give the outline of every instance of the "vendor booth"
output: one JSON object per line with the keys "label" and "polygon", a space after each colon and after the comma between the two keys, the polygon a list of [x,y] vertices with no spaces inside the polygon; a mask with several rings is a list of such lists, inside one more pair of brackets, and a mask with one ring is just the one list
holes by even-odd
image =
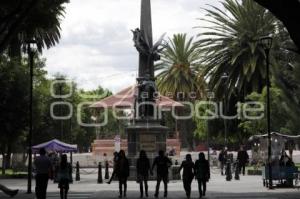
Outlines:
{"label": "vendor booth", "polygon": [[[293,181],[298,175],[298,168],[294,165],[293,160],[293,151],[298,144],[300,139],[300,135],[294,136],[290,135],[286,135],[274,132],[271,135],[271,152],[272,150],[271,158],[272,160],[271,164],[272,168],[272,180],[277,181],[277,186],[286,186],[290,187],[293,186]],[[268,165],[266,164],[268,159],[268,134],[262,135],[255,135],[250,137],[249,140],[252,144],[252,149],[253,163],[261,167],[262,169],[263,184],[268,187],[269,173]],[[288,151],[289,153],[285,152]]]}
{"label": "vendor booth", "polygon": [[56,169],[57,171],[57,166],[59,163],[59,159],[58,154],[66,153],[70,153],[70,162],[72,166],[73,164],[73,162],[72,153],[78,151],[78,149],[77,145],[73,145],[62,142],[56,139],[43,143],[32,147],[32,150],[34,154],[39,153],[40,148],[44,148],[47,152],[48,153],[52,163],[53,169],[53,174],[54,182],[58,182],[57,178],[57,174]]}
{"label": "vendor booth", "polygon": [[34,153],[38,153],[41,148],[43,148],[49,153],[60,153],[58,154],[65,153],[70,153],[70,160],[72,164],[72,153],[78,151],[78,149],[77,145],[73,145],[62,142],[56,139],[54,139],[48,142],[42,143],[38,145],[32,147],[33,154]]}

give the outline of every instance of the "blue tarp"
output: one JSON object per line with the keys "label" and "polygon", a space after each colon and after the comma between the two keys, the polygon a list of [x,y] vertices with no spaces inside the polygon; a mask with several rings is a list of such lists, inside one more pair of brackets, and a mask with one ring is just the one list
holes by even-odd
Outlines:
{"label": "blue tarp", "polygon": [[32,147],[33,153],[38,153],[41,148],[43,148],[47,151],[53,151],[60,153],[58,152],[64,153],[73,152],[77,152],[78,148],[77,145],[73,145],[62,142],[56,139],[55,139],[48,142],[43,143]]}

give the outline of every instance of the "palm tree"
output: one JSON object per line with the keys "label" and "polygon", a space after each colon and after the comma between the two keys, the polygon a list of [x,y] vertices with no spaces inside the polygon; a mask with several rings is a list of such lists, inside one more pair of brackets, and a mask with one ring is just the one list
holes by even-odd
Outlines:
{"label": "palm tree", "polygon": [[[52,1],[44,0],[40,0],[34,4],[34,6],[27,14],[23,23],[19,25],[18,30],[19,30],[11,39],[8,45],[8,52],[11,57],[21,58],[21,46],[26,43],[27,39],[35,39],[37,43],[38,52],[42,52],[42,49],[46,47],[49,48],[57,44],[60,38],[60,25],[61,19],[64,15],[65,9],[64,3],[70,2],[67,0],[58,0]],[[15,3],[13,0],[11,7]]]}
{"label": "palm tree", "polygon": [[[205,84],[201,71],[199,71],[200,67],[199,63],[199,53],[197,50],[197,45],[193,42],[193,38],[188,39],[186,34],[175,34],[172,39],[170,37],[168,43],[165,48],[161,54],[161,61],[155,66],[155,70],[157,73],[157,83],[159,91],[164,95],[172,94],[176,100],[187,100],[188,96],[191,92],[195,92],[199,98],[203,93]],[[184,93],[184,95],[178,96],[178,93]]]}
{"label": "palm tree", "polygon": [[[226,0],[222,3],[224,10],[214,6],[210,6],[210,9],[204,9],[207,13],[207,18],[202,20],[208,22],[211,26],[197,28],[205,28],[204,32],[198,35],[199,39],[198,43],[202,54],[202,61],[205,65],[204,70],[204,74],[208,81],[210,86],[215,92],[217,98],[222,98],[226,92],[228,97],[237,92],[241,97],[253,91],[260,92],[265,84],[266,73],[265,60],[265,53],[258,41],[261,37],[268,35],[275,32],[276,20],[269,12],[252,0]],[[226,73],[228,77],[225,79],[221,78]]]}
{"label": "palm tree", "polygon": [[[157,81],[158,89],[161,94],[169,96],[171,94],[175,100],[186,101],[190,101],[194,102],[194,100],[203,96],[205,88],[205,84],[204,79],[202,75],[199,59],[200,58],[199,53],[197,50],[198,46],[193,42],[193,38],[187,38],[187,34],[175,34],[172,39],[170,38],[167,44],[161,54],[161,60],[155,67],[157,75]],[[194,120],[190,119],[178,123],[178,127],[181,137],[184,142],[184,144],[188,146],[192,149],[193,147],[195,125]],[[185,115],[191,110],[185,109],[181,109],[179,114]]]}

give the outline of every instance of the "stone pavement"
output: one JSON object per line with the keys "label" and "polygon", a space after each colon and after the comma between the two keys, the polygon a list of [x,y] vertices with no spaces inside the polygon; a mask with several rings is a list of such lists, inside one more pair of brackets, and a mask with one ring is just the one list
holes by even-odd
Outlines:
{"label": "stone pavement", "polygon": [[[265,198],[270,199],[300,199],[300,189],[280,189],[268,190],[262,186],[262,181],[260,176],[242,176],[240,181],[233,180],[229,182],[226,181],[224,176],[220,176],[217,172],[212,172],[212,179],[208,185],[208,190],[206,198],[217,199],[221,198],[230,199],[261,199]],[[68,199],[114,199],[118,198],[118,183],[114,181],[111,185],[105,184],[97,184],[96,181],[97,174],[93,174],[89,175],[81,175],[82,180],[79,182],[75,182],[71,186],[70,194]],[[21,189],[21,192],[15,199],[34,199],[34,195],[25,194],[26,186],[26,180],[1,180],[1,183],[6,185],[13,189],[17,188]],[[169,184],[169,199],[184,199],[185,195],[181,181],[171,181]],[[128,189],[127,198],[139,198],[139,187],[137,183],[133,182],[128,182]],[[50,182],[48,192],[48,199],[59,198],[59,195],[57,185]],[[153,198],[155,182],[149,182],[149,198]],[[197,184],[194,180],[192,187],[193,191],[192,198],[198,198],[197,188]],[[10,198],[0,193],[0,199],[5,199]],[[163,187],[161,184],[161,190]]]}

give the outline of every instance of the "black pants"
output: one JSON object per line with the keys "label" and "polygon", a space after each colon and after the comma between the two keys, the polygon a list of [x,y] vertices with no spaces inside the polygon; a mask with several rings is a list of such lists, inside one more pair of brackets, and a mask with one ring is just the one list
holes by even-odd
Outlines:
{"label": "black pants", "polygon": [[221,171],[221,175],[224,175],[224,170],[226,163],[224,162],[220,162],[220,165],[221,169],[220,167]]}
{"label": "black pants", "polygon": [[242,173],[244,176],[245,174],[245,170],[246,164],[244,163],[240,163],[239,166],[239,173],[243,172]]}
{"label": "black pants", "polygon": [[198,179],[198,188],[200,197],[205,196],[206,192],[206,183],[207,183],[206,179]]}
{"label": "black pants", "polygon": [[61,199],[67,199],[69,188],[69,180],[67,179],[61,179],[59,183],[60,193],[60,195]]}
{"label": "black pants", "polygon": [[[127,188],[127,177],[120,177],[118,178],[119,182],[119,192],[120,196],[126,196]],[[122,192],[123,188],[124,185],[124,192]]]}
{"label": "black pants", "polygon": [[183,184],[186,194],[187,197],[190,198],[191,192],[191,185],[193,178],[184,178],[183,180]]}
{"label": "black pants", "polygon": [[164,197],[167,197],[168,191],[168,175],[162,176],[158,175],[157,177],[157,181],[156,188],[155,197],[158,197],[159,193],[159,190],[161,181],[163,181],[164,185]]}
{"label": "black pants", "polygon": [[143,187],[145,187],[145,196],[148,197],[148,181],[146,177],[145,177],[139,182],[140,184],[140,194],[142,198],[144,194],[143,195],[144,191],[143,193]]}
{"label": "black pants", "polygon": [[46,199],[47,188],[48,184],[49,177],[48,174],[37,174],[36,177],[36,186],[35,190],[37,199]]}

